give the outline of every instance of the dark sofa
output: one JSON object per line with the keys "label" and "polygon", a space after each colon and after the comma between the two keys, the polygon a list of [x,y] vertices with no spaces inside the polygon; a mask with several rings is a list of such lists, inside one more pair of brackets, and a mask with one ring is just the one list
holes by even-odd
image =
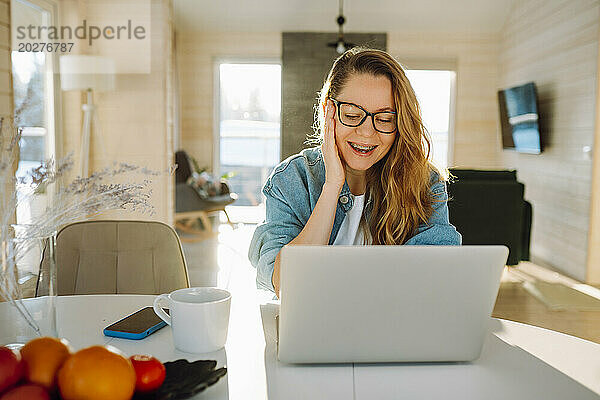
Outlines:
{"label": "dark sofa", "polygon": [[506,265],[516,265],[522,260],[529,260],[529,254],[532,212],[531,204],[524,199],[524,185],[516,180],[516,170],[503,170],[497,171],[483,170],[449,169],[452,177],[448,185],[448,193],[450,198],[448,204],[450,221],[462,235],[464,245],[504,244],[510,249]]}

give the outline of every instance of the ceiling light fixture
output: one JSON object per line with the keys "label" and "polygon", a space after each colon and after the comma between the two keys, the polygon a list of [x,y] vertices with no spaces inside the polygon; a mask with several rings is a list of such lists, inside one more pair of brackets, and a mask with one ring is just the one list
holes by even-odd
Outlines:
{"label": "ceiling light fixture", "polygon": [[347,50],[355,46],[354,44],[344,41],[343,34],[343,25],[345,22],[345,18],[343,15],[343,0],[339,0],[339,15],[336,21],[338,25],[338,38],[336,42],[330,42],[326,46],[335,48],[337,53],[342,54]]}

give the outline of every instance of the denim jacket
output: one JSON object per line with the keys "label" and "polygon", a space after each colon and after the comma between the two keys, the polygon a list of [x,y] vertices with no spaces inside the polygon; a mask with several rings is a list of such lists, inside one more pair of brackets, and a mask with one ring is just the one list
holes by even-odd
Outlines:
{"label": "denim jacket", "polygon": [[[248,256],[252,265],[257,268],[257,287],[274,292],[272,277],[275,259],[282,247],[298,236],[308,220],[321,193],[325,178],[325,167],[320,147],[314,147],[303,151],[286,159],[276,166],[268,178],[262,190],[266,198],[266,219],[256,229],[250,244]],[[449,222],[445,182],[440,182],[437,173],[432,173],[431,189],[439,201],[433,202],[433,213],[427,224],[421,224],[414,235],[403,244],[409,245],[461,245],[462,237]],[[333,244],[347,211],[353,207],[353,198],[346,181],[340,193],[332,230],[328,244]],[[368,208],[369,202],[364,207]]]}

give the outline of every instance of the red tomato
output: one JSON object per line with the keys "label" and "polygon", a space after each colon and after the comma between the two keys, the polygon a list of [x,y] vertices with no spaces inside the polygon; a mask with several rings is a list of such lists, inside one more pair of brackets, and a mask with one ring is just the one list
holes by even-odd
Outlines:
{"label": "red tomato", "polygon": [[6,347],[0,347],[0,393],[14,385],[24,376],[24,364],[21,359],[20,353],[18,351],[14,351]]}
{"label": "red tomato", "polygon": [[157,359],[151,356],[145,355],[132,355],[130,358],[136,373],[136,391],[141,392],[150,392],[160,387],[164,381],[166,376],[166,371],[164,365]]}

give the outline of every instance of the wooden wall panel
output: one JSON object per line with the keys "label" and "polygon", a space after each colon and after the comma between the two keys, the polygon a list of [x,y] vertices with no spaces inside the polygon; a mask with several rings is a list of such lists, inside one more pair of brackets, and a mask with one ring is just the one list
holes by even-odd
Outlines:
{"label": "wooden wall panel", "polygon": [[[172,110],[169,106],[169,96],[173,95],[169,88],[170,71],[169,66],[173,52],[171,39],[173,34],[171,0],[151,0],[151,73],[130,74],[120,73],[116,75],[115,91],[96,93],[94,95],[100,129],[93,132],[90,143],[90,171],[97,171],[115,162],[125,162],[157,171],[166,171],[173,163],[173,155]],[[155,220],[173,225],[174,215],[174,177],[166,174],[155,177],[137,176],[133,179],[141,181],[150,177],[152,194],[150,202],[154,207],[155,214],[117,210],[104,213],[97,219],[132,219]],[[71,92],[62,92],[62,147],[65,155],[72,150],[75,156],[75,168],[79,168],[79,160],[82,123],[81,104],[84,94],[76,91]],[[76,1],[66,0],[61,2],[60,15],[63,25],[77,26],[84,19],[101,17],[95,11]],[[84,48],[82,52],[86,54],[95,54],[93,48]]]}
{"label": "wooden wall panel", "polygon": [[593,154],[593,165],[592,186],[590,215],[590,230],[588,238],[588,253],[587,262],[586,281],[600,286],[600,41],[599,39],[598,52],[598,64],[596,78],[597,87],[596,88],[596,113]]}
{"label": "wooden wall panel", "polygon": [[[13,115],[13,102],[11,78],[10,36],[3,35],[0,39],[0,117],[9,118]],[[4,30],[10,31],[10,0],[0,0],[0,27]],[[5,183],[0,187],[0,212],[3,216],[4,211],[1,207],[5,204],[8,196],[14,189],[10,183]],[[13,165],[15,171],[18,165]],[[14,219],[10,222],[16,222]],[[3,134],[4,130],[0,134]]]}
{"label": "wooden wall panel", "polygon": [[13,112],[12,83],[10,41],[10,0],[0,0],[0,115],[10,117]]}
{"label": "wooden wall panel", "polygon": [[592,146],[594,139],[594,127],[596,111],[596,89],[598,62],[598,37],[600,25],[600,2],[593,0],[561,1],[528,0],[515,2],[502,34],[499,62],[500,68],[500,87],[505,88],[534,81],[538,89],[541,128],[546,147],[541,155],[521,154],[509,151],[502,152],[502,161],[505,167],[518,169],[518,179],[525,184],[525,196],[533,204],[532,255],[535,261],[549,265],[579,280],[586,280],[591,189],[592,161],[583,151],[584,146]]}
{"label": "wooden wall panel", "polygon": [[501,165],[500,152],[500,138],[497,131],[498,117],[496,95],[498,75],[499,35],[440,34],[420,34],[388,33],[388,51],[404,65],[411,69],[412,60],[420,60],[419,65],[424,68],[440,59],[446,59],[449,65],[453,65],[456,72],[456,90],[454,124],[454,133],[449,142],[449,146],[453,146],[453,154],[448,161],[450,166],[469,168],[496,168]]}

